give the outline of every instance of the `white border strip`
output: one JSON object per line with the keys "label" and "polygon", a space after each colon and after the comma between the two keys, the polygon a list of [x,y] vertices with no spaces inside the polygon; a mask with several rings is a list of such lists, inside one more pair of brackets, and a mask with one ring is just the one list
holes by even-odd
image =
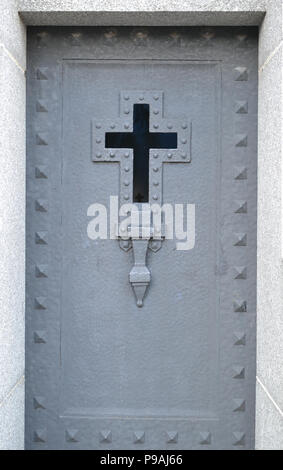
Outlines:
{"label": "white border strip", "polygon": [[10,390],[6,396],[4,397],[0,403],[0,409],[4,404],[13,394],[17,387],[23,383],[25,379],[25,377],[23,374],[18,381],[16,383]]}
{"label": "white border strip", "polygon": [[279,50],[283,44],[283,40],[281,40],[281,41],[278,45],[273,51],[267,58],[263,64],[259,69],[259,73],[261,73],[266,66],[276,54]]}
{"label": "white border strip", "polygon": [[283,413],[282,411],[273,398],[270,394],[267,389],[261,381],[257,375],[256,378],[257,381],[260,385],[266,394],[277,410],[281,416],[282,417],[283,417]]}
{"label": "white border strip", "polygon": [[4,53],[9,57],[20,70],[23,74],[25,74],[25,70],[14,57],[5,46],[3,43],[0,43],[0,47],[2,48]]}

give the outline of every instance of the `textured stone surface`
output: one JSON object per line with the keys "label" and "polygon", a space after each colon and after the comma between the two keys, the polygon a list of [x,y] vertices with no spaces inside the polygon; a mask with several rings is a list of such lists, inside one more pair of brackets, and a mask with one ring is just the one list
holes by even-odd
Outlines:
{"label": "textured stone surface", "polygon": [[0,46],[0,93],[1,113],[0,117],[1,145],[0,202],[0,222],[1,228],[0,247],[1,255],[0,278],[0,372],[0,401],[4,398],[23,373],[24,365],[24,283],[25,241],[25,109],[25,77],[21,70],[6,53],[4,48]]}
{"label": "textured stone surface", "polygon": [[283,6],[282,5],[282,0],[266,0],[266,6],[267,12],[263,23],[260,29],[259,40],[259,67],[261,67],[268,58],[280,44],[282,45],[283,38],[282,17]]}
{"label": "textured stone surface", "polygon": [[264,10],[266,0],[229,0],[229,3],[225,0],[188,0],[181,2],[178,0],[128,0],[74,0],[19,0],[19,10],[34,11],[84,11],[174,11],[213,11],[217,10],[240,11],[259,11]]}
{"label": "textured stone surface", "polygon": [[273,403],[259,383],[257,383],[257,395],[256,418],[257,431],[256,442],[256,450],[283,450],[283,417]]}
{"label": "textured stone surface", "polygon": [[73,0],[61,0],[55,1],[47,0],[20,0],[19,5],[20,14],[26,24],[37,25],[163,25],[259,25],[263,18],[265,9],[265,2],[253,0],[239,1],[191,0],[184,2],[176,0],[171,1],[147,0],[140,1],[136,0],[87,1]]}
{"label": "textured stone surface", "polygon": [[17,4],[16,0],[0,0],[0,43],[2,43],[9,52],[21,66],[24,70],[26,63],[26,34],[25,27],[20,18],[18,14],[17,8]]}
{"label": "textured stone surface", "polygon": [[282,51],[280,50],[273,57],[260,74],[259,87],[259,133],[258,176],[259,185],[258,194],[258,320],[257,333],[258,339],[257,364],[258,374],[272,394],[279,405],[283,409],[283,397],[282,393],[283,381],[282,358],[283,330],[282,299],[282,271],[281,248],[281,214],[282,210],[281,201],[281,161],[282,123],[281,119],[282,107]]}
{"label": "textured stone surface", "polygon": [[24,447],[24,381],[23,376],[14,387],[6,398],[0,404],[0,450],[22,450]]}

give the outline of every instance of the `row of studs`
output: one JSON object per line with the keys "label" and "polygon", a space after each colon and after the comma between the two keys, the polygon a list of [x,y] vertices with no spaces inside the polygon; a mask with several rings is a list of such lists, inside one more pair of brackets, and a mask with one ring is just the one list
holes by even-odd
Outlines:
{"label": "row of studs", "polygon": [[[131,32],[130,37],[135,45],[142,46],[147,46],[151,40],[154,40],[154,36],[150,35],[149,31],[145,29],[139,29]],[[176,46],[178,47],[187,45],[187,36],[178,31],[172,31],[166,36],[166,40],[162,37],[164,43],[165,41],[166,46]],[[101,37],[105,45],[113,45],[119,40],[119,33],[116,27],[102,31]],[[70,46],[79,46],[83,45],[84,35],[81,31],[75,31],[68,36],[70,41]],[[217,37],[216,31],[214,29],[206,28],[200,30],[199,37],[210,42],[213,38]],[[47,46],[50,37],[48,31],[42,31],[36,34],[38,47]],[[240,32],[233,35],[233,37],[237,43],[244,44],[248,38],[248,34]],[[158,44],[160,44],[160,37],[157,37]]]}
{"label": "row of studs", "polygon": [[[248,81],[249,74],[247,68],[239,66],[234,69],[234,80],[238,82],[244,82]],[[248,206],[247,201],[243,200],[237,200],[234,204],[234,214],[247,214],[248,210]],[[248,102],[241,100],[235,102],[234,106],[234,110],[237,115],[239,114],[242,115],[248,113]],[[247,180],[247,167],[236,167],[235,171],[236,173],[235,177],[235,181],[238,183],[244,180]],[[248,136],[245,134],[241,134],[236,136],[236,148],[242,148],[248,146]],[[234,312],[247,312],[247,303],[244,299],[240,301],[234,301]],[[240,266],[236,268],[235,279],[241,279],[243,280],[247,278],[247,266]],[[237,234],[238,241],[233,245],[238,246],[247,246],[247,234],[245,233]]]}
{"label": "row of studs", "polygon": [[[48,170],[47,165],[41,165],[36,164],[35,169],[35,178],[45,180],[48,178]],[[48,202],[47,198],[37,198],[35,201],[35,210],[44,213],[48,212]],[[35,76],[36,80],[43,81],[43,83],[49,79],[49,73],[47,67],[40,67],[36,69]],[[40,96],[36,101],[36,113],[48,113],[48,105],[46,100]],[[36,146],[48,146],[48,133],[40,131],[42,132],[37,132],[35,138],[36,142]],[[44,230],[45,231],[37,231],[35,234],[35,243],[41,245],[48,244],[48,232]],[[35,276],[38,278],[43,278],[48,277],[48,265],[44,264],[38,264],[35,268]],[[36,297],[35,302],[35,308],[39,308],[46,309],[46,297]]]}
{"label": "row of studs", "polygon": [[[79,430],[71,428],[65,430],[65,438],[66,442],[74,444],[80,442],[80,435]],[[34,431],[33,438],[34,443],[47,443],[47,432],[46,428],[41,428]],[[232,446],[244,446],[246,437],[244,432],[240,431],[232,432]],[[105,444],[111,444],[113,439],[112,438],[112,431],[108,429],[104,429],[99,432],[98,439],[100,443]],[[212,437],[212,433],[209,431],[200,431],[199,433],[198,444],[203,445],[211,445],[213,441]],[[142,444],[146,442],[146,432],[142,430],[133,431],[133,435],[132,442],[138,444]],[[178,431],[172,430],[174,431],[166,431],[165,442],[169,444],[174,444],[178,443],[179,435]]]}
{"label": "row of studs", "polygon": [[[36,99],[36,113],[48,113],[48,102],[41,96],[47,81],[49,80],[49,73],[48,68],[44,67],[36,68],[35,77],[36,81],[39,81],[40,85],[40,91],[41,95]],[[35,169],[35,178],[38,180],[44,180],[48,179],[48,167],[44,164],[36,164]],[[45,194],[45,198],[36,198],[35,203],[35,210],[43,214],[48,212],[48,200]],[[42,230],[35,233],[35,243],[39,245],[48,245],[48,230]],[[35,267],[35,278],[48,278],[48,264],[37,264]],[[48,146],[48,133],[41,131],[36,133],[35,140],[36,146]],[[36,296],[34,303],[34,308],[43,310],[47,309],[47,298],[44,296]],[[40,191],[41,195],[44,187],[41,184]],[[41,114],[41,126],[42,124],[44,114]]]}
{"label": "row of studs", "polygon": [[[49,105],[43,94],[45,86],[48,86],[48,80],[50,80],[50,70],[46,67],[41,67],[36,69],[35,74],[35,78],[38,85],[36,90],[37,94],[36,105],[36,112],[39,113],[37,121],[40,122],[40,132],[36,132],[35,140],[36,148],[42,150],[36,157],[42,159],[44,155],[45,149],[48,144],[48,133],[42,131],[45,120],[45,115],[48,116],[49,108],[48,110]],[[36,193],[44,194],[43,198],[36,197],[35,202],[35,210],[40,213],[41,219],[47,221],[46,215],[47,215],[49,209],[48,204],[47,191],[44,184],[48,178],[48,168],[46,164],[39,164],[36,161],[35,168],[35,177],[37,181],[36,188]],[[41,281],[48,277],[48,265],[45,258],[44,263],[37,263],[35,267],[35,274],[36,282]],[[34,309],[43,311],[48,309],[47,308],[48,303],[46,294],[34,297]],[[48,245],[48,230],[40,230],[35,232],[35,244],[41,246]],[[33,330],[33,339],[34,343],[46,343],[46,332],[42,330]],[[34,433],[34,441],[35,439],[36,433]],[[39,254],[40,257],[41,250]]]}
{"label": "row of studs", "polygon": [[[234,70],[234,78],[235,82],[243,82],[243,86],[248,79],[248,69],[245,67],[236,67]],[[234,181],[238,191],[239,185],[242,181],[247,180],[247,167],[235,167],[235,172]],[[239,215],[246,214],[248,209],[247,201],[238,199],[234,203],[234,211],[235,217],[239,218]],[[247,266],[234,266],[234,281],[245,280],[247,279]],[[243,101],[235,101],[234,106],[234,111],[236,115],[246,114],[248,111],[248,105],[247,101]],[[234,300],[233,305],[233,311],[239,314],[247,312],[247,301],[242,299],[240,300]],[[247,147],[248,143],[248,136],[244,134],[236,135],[235,149]],[[234,246],[239,247],[246,247],[248,240],[247,233],[239,233],[237,236],[237,240]],[[246,336],[245,331],[241,331],[239,334],[240,341],[233,344],[245,346],[246,342]],[[239,399],[239,409],[244,412],[246,408],[246,402],[244,398]],[[239,376],[244,379],[245,377],[245,366],[241,365],[238,366]]]}
{"label": "row of studs", "polygon": [[[167,129],[172,130],[173,128],[173,123],[169,121],[168,120],[166,125]],[[97,145],[103,143],[103,139],[101,137],[97,137],[95,141]],[[130,129],[131,126],[129,122],[124,122],[123,126],[126,130]],[[187,139],[188,138],[185,137],[181,138],[181,143],[184,145],[188,143]],[[182,129],[185,130],[188,128],[188,124],[184,121],[181,126]],[[110,129],[114,130],[117,126],[118,125],[114,122],[110,124]],[[154,129],[159,129],[160,125],[156,122],[152,125]],[[96,129],[101,129],[101,123],[96,123],[95,126]],[[118,128],[122,127],[119,124]],[[129,113],[131,112],[130,110]],[[154,113],[157,114],[159,113]]]}

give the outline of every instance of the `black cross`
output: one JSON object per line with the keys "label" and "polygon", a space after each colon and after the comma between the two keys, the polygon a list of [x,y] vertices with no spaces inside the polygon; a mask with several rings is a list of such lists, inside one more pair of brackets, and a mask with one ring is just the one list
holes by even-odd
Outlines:
{"label": "black cross", "polygon": [[149,198],[149,149],[173,149],[177,148],[177,133],[169,133],[149,132],[149,104],[134,104],[133,117],[133,132],[113,132],[105,134],[105,148],[132,148],[134,157],[133,168],[133,202],[148,202]]}

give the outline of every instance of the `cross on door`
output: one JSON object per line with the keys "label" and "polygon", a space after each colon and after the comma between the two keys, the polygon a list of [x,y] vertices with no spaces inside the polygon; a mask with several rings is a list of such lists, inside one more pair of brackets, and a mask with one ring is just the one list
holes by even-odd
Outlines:
{"label": "cross on door", "polygon": [[120,162],[120,203],[133,202],[139,202],[162,203],[162,171],[163,163],[190,163],[191,127],[186,119],[168,119],[163,117],[163,105],[164,99],[163,92],[158,90],[150,91],[129,90],[120,93],[120,114],[118,118],[105,118],[100,121],[95,120],[92,125],[92,159],[96,162]]}
{"label": "cross on door", "polygon": [[133,202],[148,202],[149,196],[149,151],[151,148],[158,149],[173,149],[177,148],[177,133],[173,132],[162,133],[149,131],[149,118],[150,108],[149,104],[134,104],[133,109],[133,132],[109,132],[105,134],[105,148],[133,148]]}

